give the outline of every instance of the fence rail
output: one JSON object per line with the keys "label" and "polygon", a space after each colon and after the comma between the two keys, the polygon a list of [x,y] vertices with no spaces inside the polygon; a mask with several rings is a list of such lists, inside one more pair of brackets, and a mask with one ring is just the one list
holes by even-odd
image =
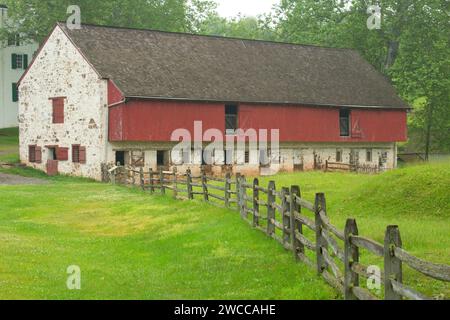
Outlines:
{"label": "fence rail", "polygon": [[[403,249],[398,226],[387,226],[383,244],[358,234],[357,220],[347,219],[344,231],[333,225],[327,214],[326,196],[321,193],[316,194],[314,203],[302,198],[300,186],[284,187],[278,190],[274,181],[269,182],[267,188],[261,187],[258,178],[249,183],[244,176],[238,174],[233,179],[229,173],[223,178],[207,176],[203,170],[201,176],[193,176],[189,169],[184,175],[174,171],[148,171],[117,167],[110,171],[112,182],[120,181],[115,177],[120,170],[125,171],[126,183],[136,185],[138,180],[142,190],[164,195],[170,189],[174,198],[192,200],[199,196],[205,201],[228,208],[236,209],[248,223],[277,241],[287,250],[292,251],[294,258],[313,268],[332,286],[342,293],[346,300],[376,300],[381,298],[360,285],[360,278],[374,278],[384,285],[384,300],[399,300],[403,299],[424,300],[430,298],[404,284],[403,279],[402,263],[426,276],[439,281],[450,282],[450,266],[428,262],[414,256]],[[362,250],[375,256],[384,258],[384,269],[379,276],[371,272],[368,267],[360,263],[360,259]]]}

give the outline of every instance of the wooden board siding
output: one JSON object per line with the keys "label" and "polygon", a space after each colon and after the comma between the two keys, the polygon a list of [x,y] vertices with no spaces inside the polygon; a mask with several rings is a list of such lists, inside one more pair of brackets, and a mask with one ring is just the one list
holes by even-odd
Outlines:
{"label": "wooden board siding", "polygon": [[[246,130],[252,128],[257,130],[262,129],[280,129],[280,142],[398,142],[407,140],[407,110],[366,109],[352,109],[351,116],[352,135],[348,137],[341,137],[339,125],[339,108],[273,105],[240,104],[239,109],[239,128]],[[216,128],[224,132],[225,120],[225,111],[224,104],[218,103],[206,103],[146,100],[133,100],[124,104],[110,108],[109,119],[109,141],[151,141],[156,142],[169,141],[173,130],[180,128],[186,128],[193,134],[194,121],[203,121],[203,131],[212,128]]]}
{"label": "wooden board siding", "polygon": [[175,102],[167,101],[133,100],[123,104],[110,108],[109,113],[109,137],[110,141],[148,141],[163,142],[170,141],[171,135],[174,130],[181,128],[188,129],[191,133],[193,138],[195,121],[203,121],[203,131],[212,128],[217,128],[223,132],[225,128],[225,108],[223,104],[203,103]]}

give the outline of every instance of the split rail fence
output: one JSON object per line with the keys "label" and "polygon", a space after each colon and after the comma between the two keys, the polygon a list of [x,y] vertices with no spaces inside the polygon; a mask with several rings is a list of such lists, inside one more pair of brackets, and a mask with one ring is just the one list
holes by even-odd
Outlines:
{"label": "split rail fence", "polygon": [[[314,203],[304,200],[299,186],[283,187],[277,190],[275,182],[270,181],[267,188],[261,186],[257,177],[250,184],[245,177],[238,174],[234,179],[229,173],[223,178],[208,176],[203,172],[200,176],[195,176],[188,170],[186,174],[180,174],[175,171],[147,171],[141,170],[127,169],[130,184],[139,184],[142,190],[164,195],[170,193],[177,199],[181,198],[191,200],[198,198],[214,204],[237,210],[244,220],[280,243],[287,250],[291,251],[296,259],[317,270],[317,273],[344,296],[346,300],[400,300],[404,299],[419,300],[429,300],[432,299],[404,284],[402,266],[406,265],[427,277],[441,281],[450,282],[450,266],[428,262],[414,256],[403,249],[399,228],[395,226],[388,226],[385,235],[384,244],[359,235],[356,219],[347,219],[344,231],[340,230],[332,224],[327,214],[326,198],[323,193],[316,194]],[[384,294],[375,294],[362,285],[360,278],[373,278],[376,274],[371,273],[369,267],[360,262],[362,249],[384,260],[384,269],[377,280],[384,286]]]}

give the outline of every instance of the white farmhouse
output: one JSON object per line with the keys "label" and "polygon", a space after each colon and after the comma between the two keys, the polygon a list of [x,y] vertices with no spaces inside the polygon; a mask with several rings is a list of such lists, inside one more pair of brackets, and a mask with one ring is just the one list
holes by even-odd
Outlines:
{"label": "white farmhouse", "polygon": [[[12,33],[6,43],[0,43],[0,128],[16,127],[18,124],[18,94],[17,83],[23,73],[27,69],[29,61],[30,61],[38,46],[36,43],[23,43],[18,35]],[[5,5],[0,4],[0,28],[4,27],[6,22],[8,9]]]}

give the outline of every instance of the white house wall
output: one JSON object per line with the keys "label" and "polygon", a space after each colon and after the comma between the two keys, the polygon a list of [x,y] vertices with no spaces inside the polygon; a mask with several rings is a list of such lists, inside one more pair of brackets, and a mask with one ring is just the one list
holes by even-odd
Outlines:
{"label": "white house wall", "polygon": [[[19,89],[20,100],[19,105],[20,153],[20,162],[44,171],[50,153],[44,146],[53,145],[69,148],[69,161],[59,161],[59,172],[63,174],[82,176],[99,180],[101,176],[101,165],[106,157],[107,131],[107,81],[100,79],[98,75],[60,28],[56,27],[21,83]],[[66,97],[64,112],[64,124],[52,124],[52,97]],[[72,163],[72,144],[78,144],[86,147],[86,164],[80,164]],[[29,163],[28,145],[36,145],[42,147],[42,164]]]}

